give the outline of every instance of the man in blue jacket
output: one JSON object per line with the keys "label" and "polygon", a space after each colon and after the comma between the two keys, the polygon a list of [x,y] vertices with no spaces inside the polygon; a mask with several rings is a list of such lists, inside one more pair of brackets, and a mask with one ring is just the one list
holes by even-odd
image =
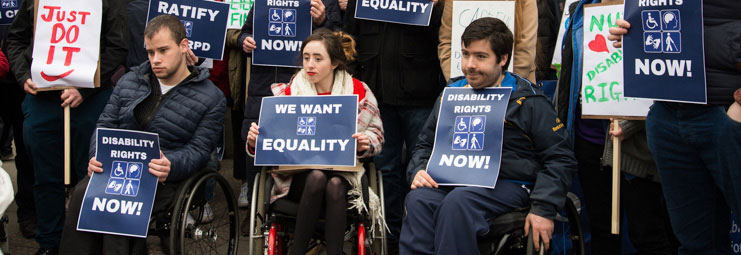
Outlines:
{"label": "man in blue jacket", "polygon": [[[150,20],[144,32],[145,43],[149,61],[138,66],[121,78],[98,120],[97,127],[147,131],[160,134],[161,158],[152,160],[149,164],[149,173],[158,177],[162,185],[158,186],[152,212],[155,214],[169,208],[175,198],[175,193],[181,182],[207,165],[220,137],[226,109],[226,100],[221,91],[208,80],[208,69],[186,66],[188,43],[184,26],[175,16],[162,15]],[[76,186],[69,204],[70,212],[66,219],[60,252],[64,254],[79,254],[98,253],[103,250],[120,252],[122,254],[145,254],[145,239],[106,235],[77,231],[76,228],[81,205],[90,176],[88,176]],[[88,167],[88,175],[103,173],[102,164],[94,158],[96,147],[95,135],[91,138],[90,161]]]}
{"label": "man in blue jacket", "polygon": [[513,35],[502,21],[494,18],[482,18],[471,23],[462,34],[462,65],[465,78],[452,82],[451,87],[470,87],[477,89],[488,87],[511,87],[512,92],[506,112],[500,173],[495,189],[476,187],[439,187],[435,181],[425,170],[433,146],[440,103],[438,99],[420,135],[407,171],[412,190],[406,198],[406,216],[401,230],[400,254],[478,254],[477,237],[490,231],[487,220],[519,208],[532,205],[526,220],[525,232],[531,227],[535,241],[543,240],[548,247],[557,211],[564,206],[567,190],[576,167],[575,159],[569,147],[563,125],[557,117],[552,105],[540,90],[527,80],[506,71],[512,51]]}

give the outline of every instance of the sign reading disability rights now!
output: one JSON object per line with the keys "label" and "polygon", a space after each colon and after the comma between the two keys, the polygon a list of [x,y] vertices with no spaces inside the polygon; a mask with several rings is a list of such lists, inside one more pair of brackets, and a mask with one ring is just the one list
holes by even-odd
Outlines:
{"label": "sign reading disability rights now!", "polygon": [[160,158],[160,151],[158,134],[138,131],[98,128],[96,139],[96,159],[103,164],[103,173],[93,173],[86,189],[78,220],[77,230],[83,231],[146,238],[149,222],[157,186],[157,178],[149,172],[148,163],[153,159]]}
{"label": "sign reading disability rights now!", "polygon": [[440,185],[473,186],[494,188],[497,180],[501,161],[504,123],[505,114],[512,88],[488,88],[480,89],[447,87],[443,93],[438,118],[433,150],[427,165],[427,173]]}
{"label": "sign reading disability rights now!", "polygon": [[299,165],[338,166],[355,166],[356,160],[356,140],[351,136],[356,132],[358,108],[358,95],[347,95],[337,96],[327,95],[325,96],[285,96],[267,97],[263,99],[261,109],[259,123],[259,134],[256,142],[255,165],[280,165],[284,166]]}
{"label": "sign reading disability rights now!", "polygon": [[148,21],[159,15],[166,14],[172,15],[180,19],[186,29],[186,35],[189,40],[189,47],[196,56],[221,60],[223,56],[229,10],[229,4],[215,1],[197,0],[150,0],[147,21]]}
{"label": "sign reading disability rights now!", "polygon": [[632,25],[627,34],[623,36],[624,58],[624,93],[626,97],[631,97],[693,103],[707,103],[704,54],[702,1],[686,0],[633,0],[625,2],[625,19]]}
{"label": "sign reading disability rights now!", "polygon": [[312,30],[312,17],[310,13],[310,4],[311,0],[255,0],[253,10],[253,35],[257,48],[253,51],[252,60],[254,65],[258,65],[301,68],[300,50],[302,46],[303,40],[311,34]]}

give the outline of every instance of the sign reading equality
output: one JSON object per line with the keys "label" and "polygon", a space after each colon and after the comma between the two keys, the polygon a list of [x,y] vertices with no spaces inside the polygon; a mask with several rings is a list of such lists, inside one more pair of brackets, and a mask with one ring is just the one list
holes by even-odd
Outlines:
{"label": "sign reading equality", "polygon": [[223,56],[226,34],[227,21],[230,5],[226,3],[202,0],[150,0],[147,21],[148,21],[159,15],[166,14],[172,15],[180,19],[184,25],[186,30],[186,36],[189,40],[189,47],[196,56],[206,58],[221,60]]}
{"label": "sign reading equality", "polygon": [[707,102],[703,32],[703,8],[702,1],[625,1],[625,19],[632,25],[627,34],[623,36],[623,44],[625,56],[624,68],[625,96],[630,97],[653,99],[663,101],[670,101],[703,104]]}
{"label": "sign reading equality", "polygon": [[433,7],[433,2],[429,0],[356,0],[355,18],[402,24],[422,26],[429,26]]}
{"label": "sign reading equality", "polygon": [[151,214],[157,187],[157,177],[149,173],[148,163],[153,159],[160,158],[160,151],[158,134],[138,131],[98,128],[96,139],[96,159],[103,164],[103,173],[93,173],[86,189],[79,216],[77,230],[92,232],[146,238]]}
{"label": "sign reading equality", "polygon": [[258,65],[301,68],[300,50],[302,46],[303,40],[311,34],[312,30],[312,17],[310,14],[310,0],[257,0],[254,2],[253,19],[253,35],[257,47],[253,52],[252,60],[254,65]]}
{"label": "sign reading equality", "polygon": [[472,186],[494,188],[498,177],[501,160],[503,140],[504,120],[509,98],[512,91],[511,88],[488,88],[480,89],[448,87],[444,90],[437,123],[434,147],[427,166],[427,172],[439,185]]}
{"label": "sign reading equality", "polygon": [[327,95],[325,96],[280,96],[263,98],[259,122],[259,132],[255,154],[255,165],[277,165],[281,166],[304,165],[327,166],[356,166],[356,140],[351,136],[356,132],[358,108],[358,95],[349,95],[335,96]]}

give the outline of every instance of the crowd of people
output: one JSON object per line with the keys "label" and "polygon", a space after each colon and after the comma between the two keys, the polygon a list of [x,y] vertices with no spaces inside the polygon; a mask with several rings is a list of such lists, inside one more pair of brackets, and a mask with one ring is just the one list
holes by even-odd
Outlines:
{"label": "crowd of people", "polygon": [[[253,9],[240,30],[228,29],[223,60],[214,60],[211,68],[199,67],[202,61],[190,50],[184,25],[174,16],[162,15],[147,21],[148,0],[102,0],[103,18],[100,36],[100,88],[39,91],[31,76],[34,29],[34,1],[22,0],[12,25],[0,26],[1,153],[4,161],[14,156],[6,150],[11,140],[15,145],[17,221],[24,238],[34,238],[40,247],[36,254],[97,254],[104,250],[124,254],[146,254],[145,239],[76,231],[81,204],[90,176],[104,171],[95,157],[95,128],[100,127],[146,131],[159,134],[162,156],[149,162],[149,172],[163,184],[158,186],[153,211],[167,210],[173,202],[173,194],[186,178],[218,160],[213,155],[225,129],[232,131],[227,141],[233,149],[233,177],[243,183],[237,193],[239,207],[249,207],[255,174],[262,169],[253,163],[262,98],[269,96],[316,95],[357,95],[357,158],[370,158],[383,175],[385,215],[369,211],[373,219],[386,229],[389,254],[478,254],[477,237],[489,232],[488,219],[528,206],[525,231],[550,249],[555,222],[575,181],[579,182],[589,224],[591,254],[621,254],[625,235],[638,254],[730,254],[731,211],[739,223],[741,218],[741,141],[741,29],[741,1],[703,0],[707,105],[655,101],[646,119],[616,121],[583,119],[580,99],[582,50],[578,48],[584,4],[601,1],[583,0],[566,7],[563,0],[515,0],[515,25],[513,31],[497,18],[479,18],[466,27],[461,37],[461,77],[450,77],[454,0],[430,0],[433,6],[429,26],[417,26],[355,18],[356,0],[310,0],[313,33],[301,44],[299,68],[252,65],[250,58],[258,45],[253,36]],[[445,87],[512,88],[504,125],[501,166],[495,188],[441,186],[425,169],[435,141],[441,93]],[[295,175],[271,174],[275,184],[270,200],[285,198],[298,203],[292,254],[305,254],[320,214],[327,216],[323,238],[327,254],[342,254],[348,202],[360,199],[379,200],[375,193],[366,198],[356,196],[363,170],[351,173],[309,169]],[[629,231],[619,236],[611,233],[612,136],[621,139],[621,203]],[[73,183],[67,206],[63,176],[63,150],[63,142],[62,111],[65,106],[71,107],[72,175]],[[565,8],[571,15],[561,49],[555,49],[558,20]],[[632,24],[618,19],[608,38],[618,47]],[[554,50],[562,52],[561,69],[552,69],[549,63]],[[542,82],[558,80],[554,95],[543,93]]]}

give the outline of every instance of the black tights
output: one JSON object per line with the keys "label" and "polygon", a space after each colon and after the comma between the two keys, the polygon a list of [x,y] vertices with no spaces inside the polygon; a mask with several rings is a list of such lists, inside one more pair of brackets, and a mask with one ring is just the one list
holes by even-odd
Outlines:
{"label": "black tights", "polygon": [[[342,254],[342,246],[344,239],[344,231],[346,227],[346,194],[348,185],[342,177],[318,170],[312,170],[310,171],[298,174],[293,177],[291,191],[289,191],[288,198],[294,200],[300,195],[300,201],[298,210],[294,240],[294,248],[291,250],[293,255],[305,254],[310,238],[320,214],[321,205],[325,204],[326,223],[325,230],[325,237],[327,252],[328,255]],[[303,193],[299,193],[302,189]]]}

